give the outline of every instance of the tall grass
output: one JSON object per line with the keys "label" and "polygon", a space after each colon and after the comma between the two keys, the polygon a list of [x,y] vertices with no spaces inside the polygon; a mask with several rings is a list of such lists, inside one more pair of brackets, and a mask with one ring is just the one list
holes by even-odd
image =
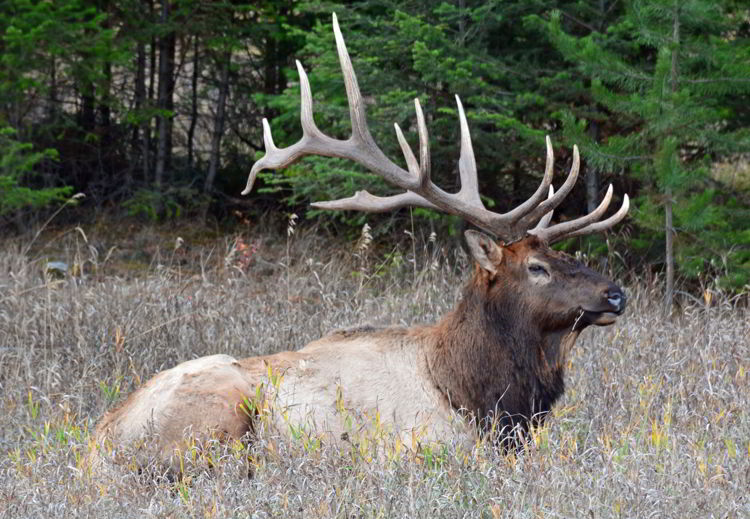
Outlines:
{"label": "tall grass", "polygon": [[462,254],[431,239],[388,248],[370,238],[342,247],[299,229],[282,237],[246,235],[200,244],[155,236],[137,243],[150,251],[145,268],[135,265],[128,254],[112,254],[108,237],[66,232],[54,244],[54,256],[71,266],[63,277],[47,270],[41,255],[30,256],[23,244],[5,243],[0,254],[0,503],[2,517],[291,517],[750,517],[750,312],[725,298],[688,300],[679,315],[667,321],[659,310],[659,287],[629,285],[630,307],[613,327],[586,330],[575,348],[568,368],[566,395],[521,455],[507,457],[482,444],[470,454],[452,446],[379,458],[361,450],[293,440],[269,431],[247,452],[232,446],[212,446],[213,466],[199,461],[178,481],[160,476],[158,465],[143,473],[125,468],[109,474],[90,475],[82,462],[96,418],[159,370],[198,356],[221,353],[242,357],[298,348],[332,329],[368,323],[405,325],[434,321],[454,305],[468,267]]}

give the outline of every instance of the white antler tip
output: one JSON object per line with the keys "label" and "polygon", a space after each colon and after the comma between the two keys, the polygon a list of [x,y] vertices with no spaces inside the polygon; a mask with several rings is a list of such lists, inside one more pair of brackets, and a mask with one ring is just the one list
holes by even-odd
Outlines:
{"label": "white antler tip", "polygon": [[299,60],[295,60],[296,66],[298,73],[300,81],[301,92],[303,95],[305,90],[309,90],[309,81],[305,70],[303,65]]}
{"label": "white antler tip", "polygon": [[575,143],[573,146],[573,163],[571,167],[571,175],[574,181],[577,177],[580,166],[580,156],[578,147]]}
{"label": "white antler tip", "polygon": [[335,13],[333,13],[332,16],[332,22],[334,33],[334,34],[337,44],[341,43],[342,45],[343,43],[343,36],[340,29],[337,17]]}
{"label": "white antler tip", "polygon": [[456,100],[460,123],[462,130],[462,136],[465,130],[468,132],[468,124],[463,106],[459,96],[457,95],[455,96]]}
{"label": "white antler tip", "polygon": [[274,143],[271,130],[270,125],[267,118],[263,118],[262,122],[264,142],[266,153],[274,152],[277,149]]}
{"label": "white antler tip", "polygon": [[549,135],[546,135],[545,137],[547,157],[546,156],[547,161],[545,171],[545,178],[548,171],[551,176],[553,174],[553,170],[554,152],[551,139]]}

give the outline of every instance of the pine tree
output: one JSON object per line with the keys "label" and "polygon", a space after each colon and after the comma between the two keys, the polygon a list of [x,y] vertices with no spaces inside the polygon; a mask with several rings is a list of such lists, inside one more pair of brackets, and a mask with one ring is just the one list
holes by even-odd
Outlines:
{"label": "pine tree", "polygon": [[57,187],[35,188],[28,187],[28,182],[24,182],[32,173],[35,166],[43,160],[54,160],[57,154],[55,150],[49,149],[39,152],[33,152],[31,143],[18,141],[15,136],[15,130],[9,127],[0,127],[0,217],[12,214],[21,209],[29,207],[35,209],[54,203],[63,201],[72,191],[71,187]]}
{"label": "pine tree", "polygon": [[[27,208],[36,209],[62,200],[72,192],[72,187],[60,187],[60,183],[71,183],[69,178],[61,182],[58,175],[50,174],[60,167],[58,145],[70,124],[63,114],[65,97],[74,89],[82,94],[93,94],[94,90],[104,91],[104,64],[113,60],[113,32],[102,26],[103,18],[90,3],[82,0],[68,0],[57,2],[36,2],[28,0],[13,0],[5,3],[0,11],[0,215],[12,216]],[[80,103],[82,116],[84,106],[94,110],[96,103]]]}
{"label": "pine tree", "polygon": [[625,170],[642,185],[632,213],[643,232],[631,242],[635,251],[654,255],[653,243],[660,232],[663,237],[666,286],[665,305],[671,310],[674,290],[674,269],[687,278],[702,280],[718,274],[720,284],[739,288],[750,280],[750,214],[746,203],[748,193],[733,193],[712,176],[712,163],[750,148],[750,131],[740,122],[749,120],[746,107],[750,86],[750,41],[748,37],[748,8],[731,1],[695,0],[630,0],[622,18],[604,33],[593,31],[579,38],[565,32],[559,12],[546,24],[553,43],[589,82],[591,94],[601,108],[609,113],[609,123],[615,129],[600,143],[587,138],[588,120],[566,113],[565,132],[583,145],[588,163],[605,171]]}

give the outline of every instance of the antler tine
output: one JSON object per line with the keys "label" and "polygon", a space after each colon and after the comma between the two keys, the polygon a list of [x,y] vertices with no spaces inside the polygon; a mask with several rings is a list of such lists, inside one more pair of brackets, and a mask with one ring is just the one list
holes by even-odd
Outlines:
{"label": "antler tine", "polygon": [[591,223],[598,221],[607,209],[611,201],[613,193],[613,188],[610,183],[604,198],[597,208],[590,213],[582,217],[565,222],[559,223],[551,227],[542,229],[529,231],[530,234],[534,234],[548,241],[555,236],[568,234],[582,228]]}
{"label": "antler tine", "polygon": [[417,122],[420,145],[420,155],[421,175],[420,182],[423,187],[430,183],[431,165],[431,161],[429,139],[425,118],[418,98],[415,98],[415,110],[417,118]]}
{"label": "antler tine", "polygon": [[610,184],[604,198],[596,209],[586,215],[570,221],[556,224],[551,227],[543,228],[538,227],[528,232],[543,239],[549,243],[553,243],[563,239],[601,231],[606,229],[614,225],[623,219],[629,210],[629,198],[627,194],[624,195],[622,205],[616,213],[604,221],[598,221],[606,211],[612,199],[613,191],[612,185]]}
{"label": "antler tine", "polygon": [[[554,153],[550,137],[545,135],[546,149],[546,155],[545,172],[541,183],[533,195],[523,203],[504,215],[510,222],[516,222],[539,205],[544,198],[546,192],[551,185],[554,171]],[[551,194],[548,196],[551,198]]]}
{"label": "antler tine", "polygon": [[418,131],[420,143],[420,161],[418,163],[398,124],[394,122],[394,127],[396,132],[398,141],[400,145],[410,172],[417,178],[420,187],[425,187],[430,181],[430,160],[429,139],[423,112],[418,98],[414,98],[415,110],[417,117]]}
{"label": "antler tine", "polygon": [[[366,119],[365,107],[353,67],[335,12],[332,17],[335,39],[349,105],[352,130],[352,136],[350,140],[365,147],[362,154],[355,149],[354,156],[350,157],[376,172],[389,182],[408,190],[417,189],[425,178],[425,173],[429,173],[429,159],[422,164],[428,167],[412,180],[403,175],[403,170],[394,164],[382,151],[375,142],[369,130]],[[421,118],[420,131],[420,154],[421,158],[429,154],[429,146],[424,145],[427,140],[424,119],[417,101],[417,110],[418,122]],[[409,163],[412,152],[404,149],[405,140],[401,134],[399,140],[410,170],[415,166]],[[400,131],[400,127],[397,131],[397,138]]]}
{"label": "antler tine", "polygon": [[629,197],[626,193],[623,197],[623,202],[620,208],[616,213],[605,220],[600,222],[591,223],[585,227],[557,237],[552,237],[550,243],[554,243],[554,242],[564,238],[569,238],[603,231],[608,229],[617,224],[624,219],[628,212],[630,204]]}
{"label": "antler tine", "polygon": [[251,191],[258,172],[264,169],[264,159],[277,149],[274,144],[269,125],[268,120],[263,117],[262,122],[264,137],[264,143],[266,151],[266,155],[260,160],[255,162],[251,169],[245,189],[240,194],[245,195]]}
{"label": "antler tine", "polygon": [[353,138],[359,138],[365,143],[374,145],[374,142],[369,131],[367,124],[363,101],[354,70],[339,25],[336,14],[333,13],[332,18],[334,35],[348,99],[349,103],[350,117],[352,126]]}
{"label": "antler tine", "polygon": [[[534,234],[534,230],[535,231],[547,228],[554,214],[554,210],[550,210],[547,214],[545,214],[534,228],[530,232],[529,230],[529,234]],[[554,195],[554,187],[550,184],[549,189],[548,199]]]}
{"label": "antler tine", "polygon": [[316,209],[333,210],[354,210],[377,213],[384,212],[408,206],[419,207],[436,210],[441,210],[423,197],[411,191],[407,191],[396,195],[384,196],[376,196],[364,190],[359,190],[352,197],[329,201],[315,202],[310,205]]}
{"label": "antler tine", "polygon": [[484,206],[479,195],[476,163],[470,136],[467,119],[461,102],[459,96],[455,95],[460,123],[461,139],[460,156],[458,164],[461,186],[458,195],[460,197],[468,203],[484,208]]}
{"label": "antler tine", "polygon": [[319,138],[325,136],[317,127],[314,120],[312,94],[311,88],[308,77],[304,68],[299,60],[295,60],[296,67],[300,78],[300,92],[301,98],[300,121],[303,132],[303,137],[306,136]]}
{"label": "antler tine", "polygon": [[521,227],[530,227],[544,215],[551,210],[556,208],[569,193],[574,186],[577,180],[580,167],[580,155],[577,145],[573,145],[573,162],[568,176],[563,184],[560,188],[553,196],[542,202],[521,219]]}
{"label": "antler tine", "polygon": [[402,132],[398,124],[399,123],[394,123],[394,128],[396,132],[398,141],[403,153],[405,159],[407,163],[408,170],[413,174],[415,178],[420,179],[421,177],[421,167],[413,153]]}

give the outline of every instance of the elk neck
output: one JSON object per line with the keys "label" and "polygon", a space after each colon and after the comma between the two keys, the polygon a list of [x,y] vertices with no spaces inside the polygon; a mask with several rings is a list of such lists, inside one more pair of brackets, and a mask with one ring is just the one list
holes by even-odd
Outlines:
{"label": "elk neck", "polygon": [[434,383],[449,401],[454,409],[464,409],[480,420],[497,412],[514,418],[511,423],[524,422],[532,416],[546,413],[564,391],[564,368],[568,355],[580,332],[568,326],[547,330],[539,320],[537,312],[519,296],[520,288],[507,279],[490,280],[484,271],[478,270],[466,286],[461,299],[454,310],[447,314],[435,325],[424,329],[427,364]]}

